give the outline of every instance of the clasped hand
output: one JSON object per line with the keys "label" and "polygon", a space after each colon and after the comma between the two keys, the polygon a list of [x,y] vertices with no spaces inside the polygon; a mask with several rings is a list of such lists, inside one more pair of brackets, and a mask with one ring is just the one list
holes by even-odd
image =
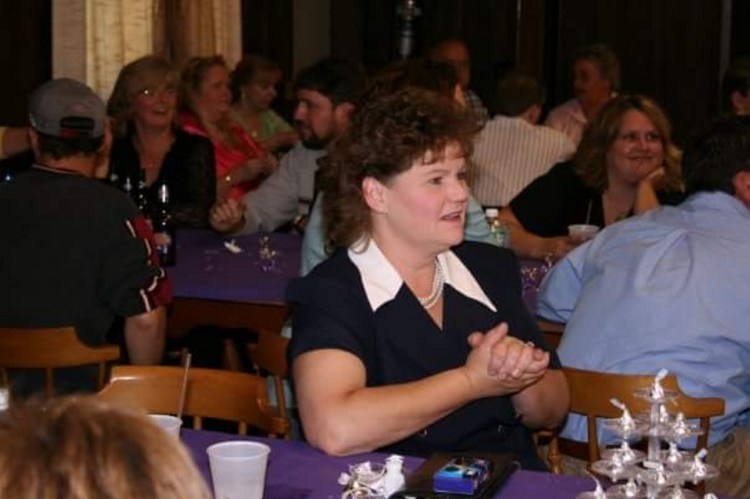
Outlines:
{"label": "clasped hand", "polygon": [[550,357],[548,353],[535,346],[532,342],[525,343],[517,338],[508,335],[508,327],[507,323],[502,323],[483,334],[476,332],[471,335],[468,340],[472,349],[464,366],[474,389],[478,391],[480,397],[512,394],[520,391],[538,381],[545,373],[549,364]]}

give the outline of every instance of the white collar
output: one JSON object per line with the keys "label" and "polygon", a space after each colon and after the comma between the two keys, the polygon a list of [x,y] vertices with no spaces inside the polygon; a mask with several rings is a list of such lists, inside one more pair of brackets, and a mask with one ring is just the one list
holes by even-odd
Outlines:
{"label": "white collar", "polygon": [[[394,299],[404,282],[394,267],[378,247],[374,240],[370,239],[366,242],[360,241],[348,249],[348,256],[359,270],[364,289],[373,312],[384,304]],[[444,272],[445,282],[461,294],[482,304],[494,312],[498,310],[484,292],[472,274],[455,254],[450,249],[438,255],[438,260]]]}

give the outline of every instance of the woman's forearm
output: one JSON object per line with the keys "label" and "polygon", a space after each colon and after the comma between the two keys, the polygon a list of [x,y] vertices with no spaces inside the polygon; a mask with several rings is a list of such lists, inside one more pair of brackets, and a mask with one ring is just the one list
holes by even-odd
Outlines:
{"label": "woman's forearm", "polygon": [[549,369],[539,381],[516,394],[512,398],[516,412],[520,415],[524,424],[531,428],[553,428],[559,425],[569,410],[569,392],[567,382],[561,369]]}

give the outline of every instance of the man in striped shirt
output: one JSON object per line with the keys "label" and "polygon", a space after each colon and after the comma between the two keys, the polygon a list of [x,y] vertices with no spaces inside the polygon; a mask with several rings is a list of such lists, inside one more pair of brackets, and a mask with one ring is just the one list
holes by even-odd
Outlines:
{"label": "man in striped shirt", "polygon": [[544,91],[535,79],[524,74],[513,72],[499,82],[496,94],[497,115],[486,125],[477,138],[474,152],[471,159],[476,169],[471,191],[484,207],[499,207],[507,205],[514,196],[533,180],[547,171],[552,165],[568,159],[576,149],[571,140],[562,133],[547,127],[537,125],[544,100]]}

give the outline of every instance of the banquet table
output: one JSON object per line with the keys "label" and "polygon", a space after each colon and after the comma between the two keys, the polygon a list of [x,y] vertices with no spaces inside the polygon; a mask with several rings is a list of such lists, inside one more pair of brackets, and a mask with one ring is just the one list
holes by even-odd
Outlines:
{"label": "banquet table", "polygon": [[[267,329],[279,332],[289,313],[284,296],[287,283],[299,274],[301,247],[301,239],[298,235],[270,233],[269,248],[275,253],[272,259],[261,259],[258,234],[227,238],[208,230],[184,229],[177,233],[177,265],[166,268],[175,292],[171,309],[168,329],[170,336],[180,337],[194,327],[207,324],[221,327]],[[237,253],[231,252],[224,243],[231,240],[243,251]]]}
{"label": "banquet table", "polygon": [[[168,334],[173,337],[181,337],[191,329],[203,325],[231,328],[247,328],[280,331],[290,312],[285,300],[285,289],[290,280],[299,275],[302,238],[297,234],[270,233],[270,247],[276,254],[270,267],[261,259],[258,234],[227,238],[208,230],[182,229],[177,233],[177,265],[166,268],[175,290],[168,323]],[[536,290],[547,269],[544,261],[523,259],[519,261],[524,284],[523,290],[525,302],[533,315],[536,307]],[[540,328],[556,346],[563,329],[562,325],[539,320]],[[230,240],[243,250],[239,253],[233,253],[223,245]]]}
{"label": "banquet table", "polygon": [[[366,461],[384,461],[386,454],[372,453],[341,457],[328,456],[300,441],[290,441],[253,437],[246,437],[209,431],[199,431],[182,428],[181,439],[191,453],[200,471],[210,486],[211,482],[209,463],[205,448],[214,443],[230,440],[253,440],[265,443],[271,447],[266,480],[264,499],[293,499],[297,498],[324,499],[337,499],[341,497],[341,487],[337,482],[339,475],[348,470],[348,466]],[[495,498],[504,499],[526,498],[545,499],[572,499],[580,492],[594,489],[593,480],[586,478],[522,470],[514,472],[503,486],[495,493]],[[404,467],[407,471],[416,469],[422,462],[420,458],[404,457]]]}

